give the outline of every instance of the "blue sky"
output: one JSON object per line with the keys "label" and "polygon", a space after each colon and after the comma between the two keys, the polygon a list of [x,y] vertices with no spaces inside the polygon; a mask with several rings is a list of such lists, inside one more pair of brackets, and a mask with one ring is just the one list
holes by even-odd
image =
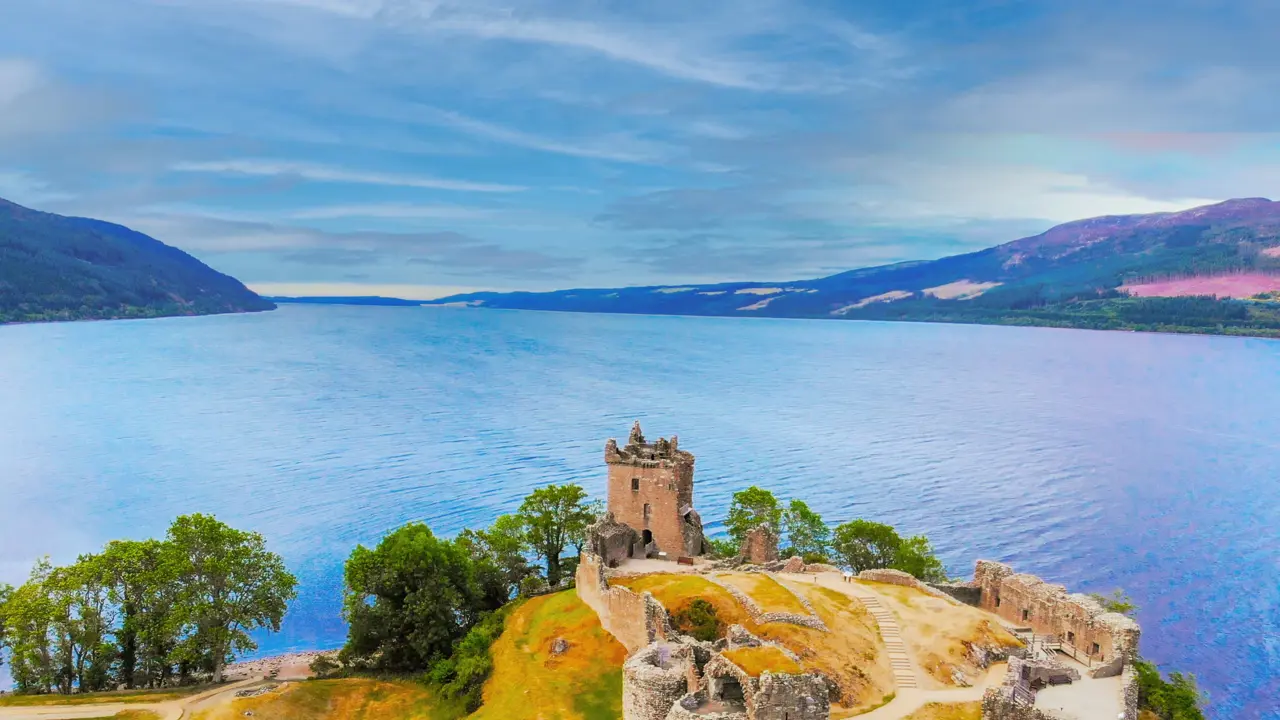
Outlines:
{"label": "blue sky", "polygon": [[1171,210],[1231,197],[1280,195],[1280,43],[1280,3],[1264,0],[1043,0],[814,2],[683,0],[522,2],[417,0],[0,0],[0,197],[49,211],[101,217],[145,231],[268,293],[435,296],[459,289],[524,289],[806,278],[872,264],[955,254],[1038,232],[1062,221],[1103,214]]}

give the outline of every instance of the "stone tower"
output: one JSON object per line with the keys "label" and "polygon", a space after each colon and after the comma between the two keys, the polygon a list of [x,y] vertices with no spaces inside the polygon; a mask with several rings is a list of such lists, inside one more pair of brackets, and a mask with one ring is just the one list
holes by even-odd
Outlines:
{"label": "stone tower", "polygon": [[669,440],[662,438],[653,443],[646,443],[639,422],[635,422],[625,447],[620,448],[614,439],[607,440],[604,457],[608,467],[608,510],[618,522],[634,529],[640,538],[640,549],[633,549],[632,555],[638,557],[665,553],[669,559],[685,556],[690,557],[703,554],[705,544],[700,517],[693,508],[693,487],[694,455],[678,448],[678,439],[674,436]]}

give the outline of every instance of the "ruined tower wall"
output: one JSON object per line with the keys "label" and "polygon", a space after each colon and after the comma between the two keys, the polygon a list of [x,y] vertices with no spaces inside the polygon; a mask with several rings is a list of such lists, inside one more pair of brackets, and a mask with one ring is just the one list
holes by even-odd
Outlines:
{"label": "ruined tower wall", "polygon": [[975,571],[975,583],[981,590],[980,607],[998,615],[1015,626],[1030,627],[1037,633],[1054,635],[1081,654],[1101,663],[1103,667],[1092,674],[1096,677],[1119,674],[1126,663],[1136,660],[1140,633],[1139,624],[1124,615],[1107,612],[1093,599],[1081,594],[1069,594],[1063,586],[1050,584],[1033,575],[1017,574],[1008,565],[987,561],[978,561]]}
{"label": "ruined tower wall", "polygon": [[691,667],[691,648],[684,645],[653,644],[632,655],[623,666],[623,696],[622,700],[623,720],[665,720],[674,705],[690,690],[688,681]]}
{"label": "ruined tower wall", "polygon": [[597,614],[604,629],[614,636],[631,654],[657,640],[674,638],[675,634],[663,606],[648,593],[638,593],[621,586],[611,587],[607,580],[602,559],[593,553],[583,552],[576,573],[576,590],[579,597]]}
{"label": "ruined tower wall", "polygon": [[[693,506],[693,464],[668,464],[647,466],[619,461],[608,464],[608,510],[613,513],[618,522],[628,525],[642,535],[644,529],[650,530],[658,550],[666,552],[672,558],[686,554],[683,516],[680,510]],[[644,509],[646,504],[650,507],[647,520]]]}

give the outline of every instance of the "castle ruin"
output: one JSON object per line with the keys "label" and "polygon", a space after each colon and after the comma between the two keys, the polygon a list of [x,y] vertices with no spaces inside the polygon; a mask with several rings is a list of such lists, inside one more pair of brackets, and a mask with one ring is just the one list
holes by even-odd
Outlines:
{"label": "castle ruin", "polygon": [[[608,524],[596,527],[591,541],[608,565],[616,565],[625,558],[660,557],[672,559],[702,555],[706,548],[701,519],[693,505],[694,454],[678,449],[678,437],[647,443],[638,421],[633,426],[626,445],[620,448],[615,439],[608,439],[605,448],[605,459],[608,469]],[[634,531],[634,538],[624,528]]]}

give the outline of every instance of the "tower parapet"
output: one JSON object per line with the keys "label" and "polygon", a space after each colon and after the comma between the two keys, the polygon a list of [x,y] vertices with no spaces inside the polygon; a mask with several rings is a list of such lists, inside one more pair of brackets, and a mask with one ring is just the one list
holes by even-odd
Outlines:
{"label": "tower parapet", "polygon": [[679,449],[677,436],[673,436],[669,439],[661,438],[651,444],[646,441],[638,421],[635,421],[626,445],[620,448],[616,440],[611,438],[606,442],[605,453],[606,464],[626,464],[644,467],[654,467],[686,465],[692,468],[695,458],[693,454]]}

